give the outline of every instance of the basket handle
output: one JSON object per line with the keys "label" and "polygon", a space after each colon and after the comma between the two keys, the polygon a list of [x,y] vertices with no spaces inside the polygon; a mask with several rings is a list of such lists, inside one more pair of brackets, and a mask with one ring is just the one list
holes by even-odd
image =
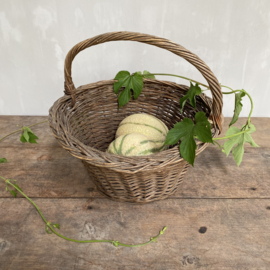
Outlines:
{"label": "basket handle", "polygon": [[111,41],[122,41],[126,40],[131,41],[135,41],[152,45],[165,49],[183,58],[197,68],[209,84],[210,90],[212,94],[213,100],[210,119],[212,119],[214,126],[218,128],[221,133],[222,127],[222,115],[223,99],[220,85],[217,79],[213,73],[207,65],[197,56],[188,50],[181,46],[169,40],[151,35],[134,32],[122,31],[117,32],[109,32],[104,34],[98,35],[89,39],[83,41],[75,45],[68,53],[65,59],[65,65],[64,69],[65,77],[65,83],[64,83],[66,95],[71,95],[72,99],[72,106],[74,106],[76,101],[76,89],[74,85],[72,80],[71,73],[72,62],[76,55],[80,52],[89,47]]}

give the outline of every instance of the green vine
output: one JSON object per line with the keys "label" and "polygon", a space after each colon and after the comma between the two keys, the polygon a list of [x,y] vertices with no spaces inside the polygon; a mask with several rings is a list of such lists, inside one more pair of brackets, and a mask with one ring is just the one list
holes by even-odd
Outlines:
{"label": "green vine", "polygon": [[[193,82],[199,85],[203,86],[207,88],[207,90],[210,90],[210,87],[207,85],[197,81],[183,76],[171,74],[161,73],[150,73],[146,75],[141,75],[146,78],[150,76],[149,75],[155,76],[156,75],[160,75],[171,76],[180,78],[190,81],[188,82]],[[246,91],[242,89],[243,90],[234,90],[231,88],[227,86],[220,84],[221,87],[230,89],[232,91],[230,92],[222,92],[222,94],[231,94],[239,92],[241,92],[245,94],[249,97],[251,105],[251,109],[247,121],[249,126],[251,122],[251,117],[253,110],[253,101],[251,97]],[[227,137],[219,138],[213,138],[213,140],[217,140],[226,139],[230,137],[225,136]],[[239,134],[241,134],[240,132]]]}
{"label": "green vine", "polygon": [[[232,151],[234,159],[239,166],[242,161],[244,150],[243,144],[247,142],[251,144],[251,146],[258,147],[251,137],[251,133],[257,130],[255,128],[251,123],[251,117],[253,110],[253,101],[250,95],[244,90],[236,90],[224,85],[220,86],[232,90],[229,92],[221,92],[224,94],[235,94],[235,109],[233,118],[229,126],[230,126],[236,122],[243,106],[241,102],[243,97],[247,95],[251,103],[251,107],[247,122],[240,130],[232,126],[227,131],[225,137],[212,138],[210,131],[210,122],[201,115],[197,117],[198,121],[195,126],[188,120],[182,121],[184,123],[177,125],[190,131],[189,134],[183,134],[178,130],[174,128],[170,130],[167,136],[165,144],[175,144],[181,139],[180,135],[188,137],[193,137],[189,140],[181,140],[180,149],[181,156],[191,164],[194,165],[196,147],[195,147],[194,137],[204,142],[210,142],[219,146],[222,151],[228,155]],[[136,72],[131,74],[127,71],[119,71],[115,78],[116,81],[113,86],[114,92],[118,95],[119,107],[120,108],[129,102],[131,98],[131,91],[132,89],[134,99],[138,98],[142,91],[143,87],[143,78],[155,79],[155,75],[173,76],[187,80],[190,82],[190,87],[185,96],[180,99],[180,111],[182,112],[186,101],[189,99],[191,105],[196,109],[196,101],[195,97],[204,91],[209,90],[209,86],[195,80],[183,76],[164,73],[151,73],[147,71],[142,72]],[[17,132],[22,131],[21,141],[24,142],[36,143],[35,139],[38,139],[29,128],[36,125],[47,122],[46,120],[15,131],[1,138],[0,141],[9,136]],[[222,145],[217,143],[218,140],[228,140]],[[4,159],[0,159],[0,164],[7,161]],[[206,125],[206,129],[202,129],[202,123]],[[199,85],[203,86],[207,89],[202,90]],[[208,134],[207,136],[201,137],[202,133]],[[170,134],[175,134],[174,139]],[[232,143],[236,146],[232,149]],[[122,87],[125,89],[119,92]],[[196,85],[191,84],[196,82]]]}
{"label": "green vine", "polygon": [[249,97],[251,105],[250,114],[249,112],[248,121],[248,125],[252,124],[251,123],[251,117],[253,110],[254,104],[253,106],[253,101],[250,95],[244,90],[234,90],[227,86],[221,85],[221,87],[223,87],[227,88],[231,90],[231,92],[221,92],[224,94],[230,94],[238,92],[241,92],[245,94]]}
{"label": "green vine", "polygon": [[[190,119],[186,117],[180,122],[176,123],[174,127],[168,132],[165,143],[169,145],[175,145],[179,140],[179,148],[181,156],[193,166],[196,154],[195,153],[197,147],[195,141],[196,138],[205,143],[212,143],[218,145],[221,150],[228,155],[232,151],[233,156],[238,166],[241,164],[244,152],[244,145],[247,141],[249,143],[254,147],[259,147],[252,139],[251,135],[256,129],[251,123],[251,117],[253,109],[253,101],[250,95],[244,90],[236,90],[224,85],[220,86],[231,90],[231,92],[221,92],[224,94],[235,94],[235,108],[233,117],[225,136],[218,138],[212,138],[211,129],[211,125],[206,117],[204,112],[197,112],[195,116],[195,123]],[[145,70],[144,72],[136,72],[131,74],[127,71],[122,71],[118,72],[114,79],[117,81],[113,84],[114,91],[118,96],[119,108],[128,103],[131,98],[132,91],[134,99],[137,99],[141,93],[143,88],[143,78],[151,79],[155,79],[155,75],[173,76],[187,80],[190,82],[190,87],[186,94],[180,99],[180,112],[182,113],[187,99],[193,107],[196,108],[196,97],[206,90],[210,90],[209,86],[192,79],[182,76],[173,74],[161,73],[151,73]],[[237,122],[240,113],[242,109],[242,99],[246,94],[249,98],[251,103],[251,108],[247,122],[240,130],[232,125]],[[222,145],[216,142],[218,140],[228,140]],[[199,85],[203,86],[207,89],[202,90]]]}
{"label": "green vine", "polygon": [[[57,223],[51,223],[51,222],[46,220],[46,219],[34,201],[27,196],[17,184],[16,180],[8,179],[6,179],[0,176],[0,178],[4,180],[6,184],[6,190],[10,192],[14,197],[16,197],[18,192],[28,200],[36,209],[43,220],[45,224],[45,229],[48,234],[52,234],[52,233],[63,239],[73,242],[80,243],[110,243],[114,245],[116,247],[120,246],[129,247],[138,247],[146,245],[156,241],[158,237],[164,233],[167,228],[168,227],[165,227],[161,230],[157,236],[153,237],[147,242],[140,244],[134,244],[136,245],[129,244],[125,244],[115,240],[78,240],[70,238],[67,237],[62,235],[55,230],[55,228],[60,229],[60,225]],[[10,186],[14,188],[14,190],[10,189],[9,185]]]}
{"label": "green vine", "polygon": [[24,132],[25,128],[29,128],[43,123],[48,122],[48,120],[44,120],[46,121],[39,122],[31,125],[27,127],[23,127],[6,135],[4,137],[0,138],[0,142],[11,135],[19,132]]}

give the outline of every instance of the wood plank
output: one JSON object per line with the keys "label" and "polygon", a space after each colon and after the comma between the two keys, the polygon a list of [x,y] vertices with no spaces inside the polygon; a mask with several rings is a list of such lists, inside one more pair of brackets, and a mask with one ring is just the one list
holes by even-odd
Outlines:
{"label": "wood plank", "polygon": [[[195,164],[195,168],[191,168],[186,175],[183,183],[172,197],[177,198],[270,198],[270,183],[269,179],[270,171],[269,160],[270,162],[270,148],[247,148],[245,155],[244,160],[240,168],[237,167],[232,157],[225,158],[223,153],[216,148],[207,148],[204,152],[200,154]],[[38,150],[25,148],[15,152],[10,152],[10,148],[1,148],[2,153],[10,161],[1,165],[1,175],[7,178],[16,179],[21,187],[26,190],[30,197],[103,197],[96,190],[94,185],[82,163],[77,159],[73,157],[63,149],[59,148],[54,149],[50,148],[43,148]],[[11,195],[3,189],[0,189],[0,197],[11,197]]]}
{"label": "wood plank", "polygon": [[[14,135],[0,143],[0,155],[7,158],[9,162],[1,165],[1,176],[8,178],[13,178],[18,180],[22,188],[27,191],[30,197],[53,197],[57,198],[64,197],[103,197],[95,189],[94,185],[81,162],[72,156],[60,146],[52,135],[49,128],[45,123],[33,128],[40,138],[37,145],[19,143],[18,135]],[[210,146],[198,156],[195,163],[195,167],[190,169],[186,175],[183,184],[173,196],[173,198],[270,198],[270,180],[269,182],[270,168],[269,164],[270,158],[270,118],[254,118],[253,122],[257,128],[258,132],[254,133],[254,140],[262,147],[258,148],[254,148],[247,146],[243,161],[239,169],[231,156],[227,157],[216,147]],[[3,127],[3,134],[10,132],[14,129],[15,123],[22,123],[29,124],[44,120],[44,117],[14,117],[6,116],[0,118],[0,126]],[[4,189],[0,189],[0,197],[12,197]],[[230,119],[226,118],[225,125],[228,124]],[[246,119],[239,120],[244,123]]]}
{"label": "wood plank", "polygon": [[[22,126],[28,126],[32,124],[46,120],[48,116],[0,116],[0,128],[1,126],[0,135],[0,139],[7,134],[12,132],[18,129]],[[270,129],[270,118],[254,117],[251,122],[257,127],[257,132],[253,133],[253,137],[255,141],[262,147],[269,147]],[[55,139],[52,134],[48,122],[40,125],[33,127],[33,129],[40,139],[39,138],[38,142],[40,146],[47,146],[60,147]],[[19,134],[17,133],[7,138],[2,142],[0,144],[0,149],[2,146],[5,141],[5,146],[16,147],[24,147],[24,144],[19,141]],[[227,117],[224,120],[223,130],[220,136],[224,136],[231,120],[231,118]],[[240,128],[247,121],[247,117],[243,117],[238,119],[240,120],[234,125]],[[31,145],[30,145],[30,147],[36,147]]]}
{"label": "wood plank", "polygon": [[149,240],[150,236],[155,236],[164,225],[168,226],[166,232],[158,239],[157,243],[138,248],[115,247],[108,243],[88,244],[73,243],[45,233],[43,222],[31,205],[24,199],[9,199],[0,199],[1,210],[0,215],[0,269],[5,270],[19,269],[36,270],[51,269],[80,270],[89,269],[93,270],[106,269],[154,269],[158,270],[169,269],[211,269],[215,270],[236,269],[270,269],[270,247],[269,243],[270,233],[269,227],[270,221],[270,199],[170,199],[145,205],[134,205],[115,202],[105,199],[36,199],[35,201],[40,207],[44,214],[50,221],[60,223],[62,235],[79,239],[112,239],[129,243],[139,243]]}
{"label": "wood plank", "polygon": [[[0,138],[1,138],[10,133],[21,128],[23,126],[28,126],[40,122],[44,121],[49,117],[45,116],[0,116],[0,128],[1,126],[0,134]],[[34,132],[39,138],[38,143],[38,147],[43,147],[41,146],[50,147],[61,147],[53,136],[48,123],[44,123],[39,125],[38,125],[31,128]],[[23,148],[27,147],[31,149],[37,147],[37,145],[33,144],[25,144],[20,142],[20,133],[16,133],[6,138],[0,142],[0,148],[4,146],[8,146],[14,148],[19,148],[17,147]]]}

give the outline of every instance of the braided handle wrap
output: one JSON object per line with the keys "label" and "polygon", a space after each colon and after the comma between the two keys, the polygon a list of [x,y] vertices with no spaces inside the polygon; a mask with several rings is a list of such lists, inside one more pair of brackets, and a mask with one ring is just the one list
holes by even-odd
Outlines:
{"label": "braided handle wrap", "polygon": [[169,40],[151,35],[134,32],[121,31],[119,32],[111,32],[95,36],[95,37],[85,40],[75,45],[68,53],[65,60],[65,66],[64,70],[65,76],[65,94],[71,95],[72,99],[72,104],[74,105],[76,101],[76,89],[74,85],[72,80],[71,73],[72,62],[76,55],[80,52],[89,47],[111,41],[135,41],[152,45],[165,49],[183,58],[197,68],[206,80],[208,82],[213,99],[211,114],[210,119],[212,119],[214,126],[218,128],[221,133],[222,127],[222,115],[223,99],[220,85],[217,79],[210,69],[201,59],[191,52],[183,47]]}

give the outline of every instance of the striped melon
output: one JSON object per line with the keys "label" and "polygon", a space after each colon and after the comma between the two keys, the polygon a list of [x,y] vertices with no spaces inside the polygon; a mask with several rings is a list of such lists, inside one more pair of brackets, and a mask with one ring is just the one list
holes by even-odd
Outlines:
{"label": "striped melon", "polygon": [[110,144],[107,150],[107,152],[120,155],[127,156],[136,156],[149,155],[158,151],[157,145],[143,134],[135,133],[131,133],[129,134],[121,135]]}
{"label": "striped melon", "polygon": [[116,133],[116,138],[123,135],[131,133],[140,133],[146,136],[151,140],[155,142],[157,146],[161,150],[167,149],[168,145],[163,146],[168,132],[168,129],[166,125],[160,120],[152,115],[140,113],[141,114],[134,114],[127,117],[120,123]]}

